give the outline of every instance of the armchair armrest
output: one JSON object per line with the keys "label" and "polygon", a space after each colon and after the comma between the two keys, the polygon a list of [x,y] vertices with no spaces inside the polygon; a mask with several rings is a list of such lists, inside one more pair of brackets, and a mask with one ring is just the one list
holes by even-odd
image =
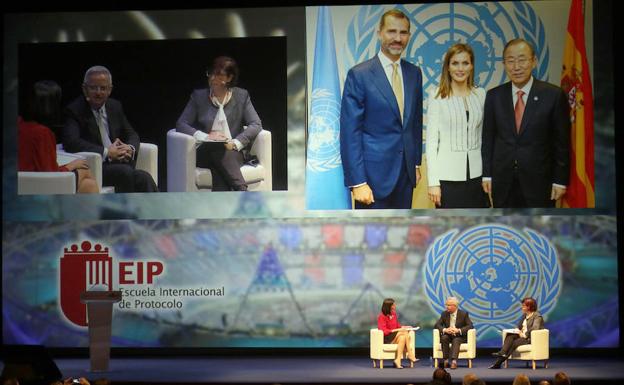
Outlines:
{"label": "armchair armrest", "polygon": [[534,356],[539,359],[549,358],[549,329],[542,329],[540,330],[533,330],[531,333],[531,343]]}
{"label": "armchair armrest", "polygon": [[91,173],[95,179],[99,189],[102,190],[102,158],[101,154],[92,152],[81,152],[74,154],[68,154],[71,155],[79,155],[84,158],[87,162],[89,166]]}
{"label": "armchair armrest", "polygon": [[374,359],[380,359],[383,351],[383,331],[378,329],[370,329],[370,357]]}
{"label": "armchair armrest", "polygon": [[17,188],[18,194],[74,194],[76,191],[76,179],[73,172],[26,172],[22,171],[18,173],[18,184]]}
{"label": "armchair armrest", "polygon": [[190,135],[177,132],[175,128],[169,130],[167,134],[167,191],[174,192],[197,191],[197,187],[195,181],[196,158],[195,145],[195,139]]}
{"label": "armchair armrest", "polygon": [[272,145],[271,141],[272,139],[271,132],[263,129],[256,137],[252,146],[250,150],[250,153],[257,156],[260,164],[262,164],[266,171],[264,182],[267,186],[268,191],[272,191]]}
{"label": "armchair armrest", "polygon": [[467,338],[468,352],[472,357],[476,357],[476,329],[472,328],[474,329],[469,329],[467,333]]}
{"label": "armchair armrest", "polygon": [[141,142],[139,148],[136,165],[136,168],[147,172],[151,175],[157,185],[158,183],[158,146],[154,144]]}

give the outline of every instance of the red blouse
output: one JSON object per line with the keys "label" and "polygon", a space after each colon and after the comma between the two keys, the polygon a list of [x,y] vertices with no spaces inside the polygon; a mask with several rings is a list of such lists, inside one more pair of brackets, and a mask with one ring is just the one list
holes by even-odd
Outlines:
{"label": "red blouse", "polygon": [[395,311],[391,311],[391,314],[385,316],[382,312],[378,316],[378,329],[382,330],[385,335],[389,335],[393,330],[402,327],[398,320],[398,318]]}
{"label": "red blouse", "polygon": [[56,158],[56,139],[54,134],[49,128],[34,121],[25,121],[20,117],[18,117],[18,171],[40,171],[44,172],[57,171],[70,171],[64,166],[58,166]]}

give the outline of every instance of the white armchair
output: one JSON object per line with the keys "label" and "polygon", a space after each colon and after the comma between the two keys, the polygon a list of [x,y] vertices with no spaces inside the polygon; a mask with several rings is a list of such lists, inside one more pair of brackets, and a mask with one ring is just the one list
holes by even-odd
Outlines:
{"label": "white armchair", "polygon": [[[385,344],[383,338],[383,331],[375,328],[370,330],[370,357],[373,363],[373,367],[376,367],[376,360],[379,360],[379,368],[383,370],[383,359],[389,359],[393,360],[396,358],[397,344]],[[413,353],[415,350],[415,334],[413,330],[409,332],[411,342],[410,349]],[[408,352],[405,350],[403,359],[408,356]],[[412,367],[413,363],[411,363]]]}
{"label": "white armchair", "polygon": [[[528,365],[528,361],[532,361],[532,369],[536,370],[536,360],[544,360],[544,368],[548,368],[549,352],[549,329],[542,329],[540,330],[533,330],[531,333],[531,343],[529,344],[519,346],[504,363],[506,369],[508,361],[512,359],[517,360],[522,360],[527,361],[527,367]],[[502,341],[504,342],[507,333],[503,330]]]}
{"label": "white armchair", "polygon": [[[22,172],[21,170],[18,174],[18,194],[74,194],[76,191],[76,180],[73,172]],[[64,151],[62,145],[57,145],[57,163],[61,165],[66,164],[76,159],[84,159],[86,160],[99,188],[102,193],[108,190],[102,187],[102,158],[100,154],[91,152],[68,153]],[[158,167],[157,163],[158,155],[158,146],[148,143],[141,143],[137,160],[136,167],[150,173],[156,183],[158,183]]]}
{"label": "white armchair", "polygon": [[148,143],[140,143],[140,146],[136,164],[136,168],[148,172],[152,177],[157,186],[158,184],[158,146],[154,144]]}
{"label": "white armchair", "polygon": [[[467,342],[460,345],[460,349],[458,359],[468,359],[468,368],[472,368],[472,360],[476,358],[476,329],[469,329],[467,335]],[[440,334],[438,329],[433,329],[433,350],[434,366],[438,368],[438,359],[442,359],[443,355],[440,340]]]}
{"label": "white armchair", "polygon": [[[196,141],[192,136],[177,132],[175,128],[167,132],[167,192],[190,192],[212,189],[212,177],[210,169],[196,167]],[[250,191],[272,191],[272,170],[271,137],[270,131],[262,130],[255,139],[250,151],[251,155],[256,155],[259,161],[258,166],[242,165],[241,171]]]}
{"label": "white armchair", "polygon": [[[37,194],[74,194],[76,191],[76,181],[74,172],[30,172],[18,171],[18,194],[28,195]],[[76,159],[85,159],[93,173],[99,186],[101,187],[101,155],[96,153],[87,152],[75,153],[65,153],[62,149],[57,151],[57,163],[61,165],[66,164]]]}

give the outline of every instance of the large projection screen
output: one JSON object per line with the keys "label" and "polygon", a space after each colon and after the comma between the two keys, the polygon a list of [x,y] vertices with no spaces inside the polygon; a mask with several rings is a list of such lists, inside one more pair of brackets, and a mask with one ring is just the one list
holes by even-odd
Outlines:
{"label": "large projection screen", "polygon": [[[13,13],[4,15],[2,338],[4,344],[41,344],[62,349],[88,346],[84,305],[75,300],[80,292],[96,285],[122,290],[123,299],[114,309],[112,341],[114,347],[273,348],[362,348],[369,345],[369,330],[376,327],[383,298],[394,297],[401,323],[421,326],[416,347],[431,347],[431,332],[448,296],[458,296],[461,308],[469,312],[477,330],[478,347],[499,346],[501,329],[514,327],[520,318],[520,299],[534,296],[549,328],[552,348],[619,348],[619,316],[614,125],[611,41],[599,37],[592,21],[599,2],[586,1],[585,38],[594,91],[595,207],[579,209],[436,209],[427,204],[408,210],[309,209],[310,199],[330,186],[310,188],[310,163],[334,156],[339,146],[330,128],[321,140],[311,136],[312,121],[340,109],[334,100],[323,108],[314,105],[314,67],[327,57],[317,55],[319,27],[332,30],[337,84],[341,93],[348,69],[380,52],[376,31],[381,14],[394,5],[328,6],[332,26],[318,22],[319,7]],[[38,80],[56,80],[63,89],[63,104],[80,96],[84,71],[96,63],[110,67],[115,82],[112,96],[123,103],[128,118],[143,140],[158,145],[158,193],[31,195],[17,194],[17,122],[29,85]],[[234,56],[241,66],[240,86],[247,89],[267,131],[271,131],[272,188],[267,191],[229,192],[172,192],[168,184],[168,136],[193,89],[205,87],[205,70],[212,58],[222,54]],[[505,41],[518,36],[535,43],[538,62],[534,77],[559,85],[570,0],[554,1],[401,4],[397,6],[410,17],[412,32],[405,59],[422,68],[424,95],[438,85],[443,54],[452,41],[467,41],[475,48],[475,82],[487,90],[507,81],[501,58]]]}

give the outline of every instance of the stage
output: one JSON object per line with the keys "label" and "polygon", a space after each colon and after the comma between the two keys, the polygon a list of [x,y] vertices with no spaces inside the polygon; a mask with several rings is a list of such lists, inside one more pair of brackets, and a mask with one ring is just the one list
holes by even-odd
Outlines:
{"label": "stage", "polygon": [[[89,379],[107,378],[115,384],[180,384],[205,383],[238,384],[244,383],[273,384],[277,383],[382,384],[398,383],[407,384],[427,383],[430,379],[433,371],[432,363],[428,357],[417,362],[414,368],[395,369],[391,360],[386,360],[384,369],[373,368],[371,360],[365,356],[247,357],[218,357],[210,357],[144,358],[115,358],[111,360],[110,371],[105,373],[90,373],[88,358],[56,358],[55,362],[65,377],[85,377]],[[553,358],[549,363],[549,369],[544,369],[541,363],[535,371],[525,367],[524,362],[511,361],[508,369],[491,370],[487,368],[493,360],[485,357],[473,361],[473,368],[468,370],[466,361],[461,361],[458,369],[450,371],[454,383],[460,383],[465,374],[473,372],[490,384],[509,384],[518,373],[526,373],[534,384],[543,379],[551,380],[556,372],[563,371],[569,375],[573,384],[608,383],[621,383],[624,379],[624,360],[615,357],[607,358],[597,358],[590,353],[573,357]]]}

